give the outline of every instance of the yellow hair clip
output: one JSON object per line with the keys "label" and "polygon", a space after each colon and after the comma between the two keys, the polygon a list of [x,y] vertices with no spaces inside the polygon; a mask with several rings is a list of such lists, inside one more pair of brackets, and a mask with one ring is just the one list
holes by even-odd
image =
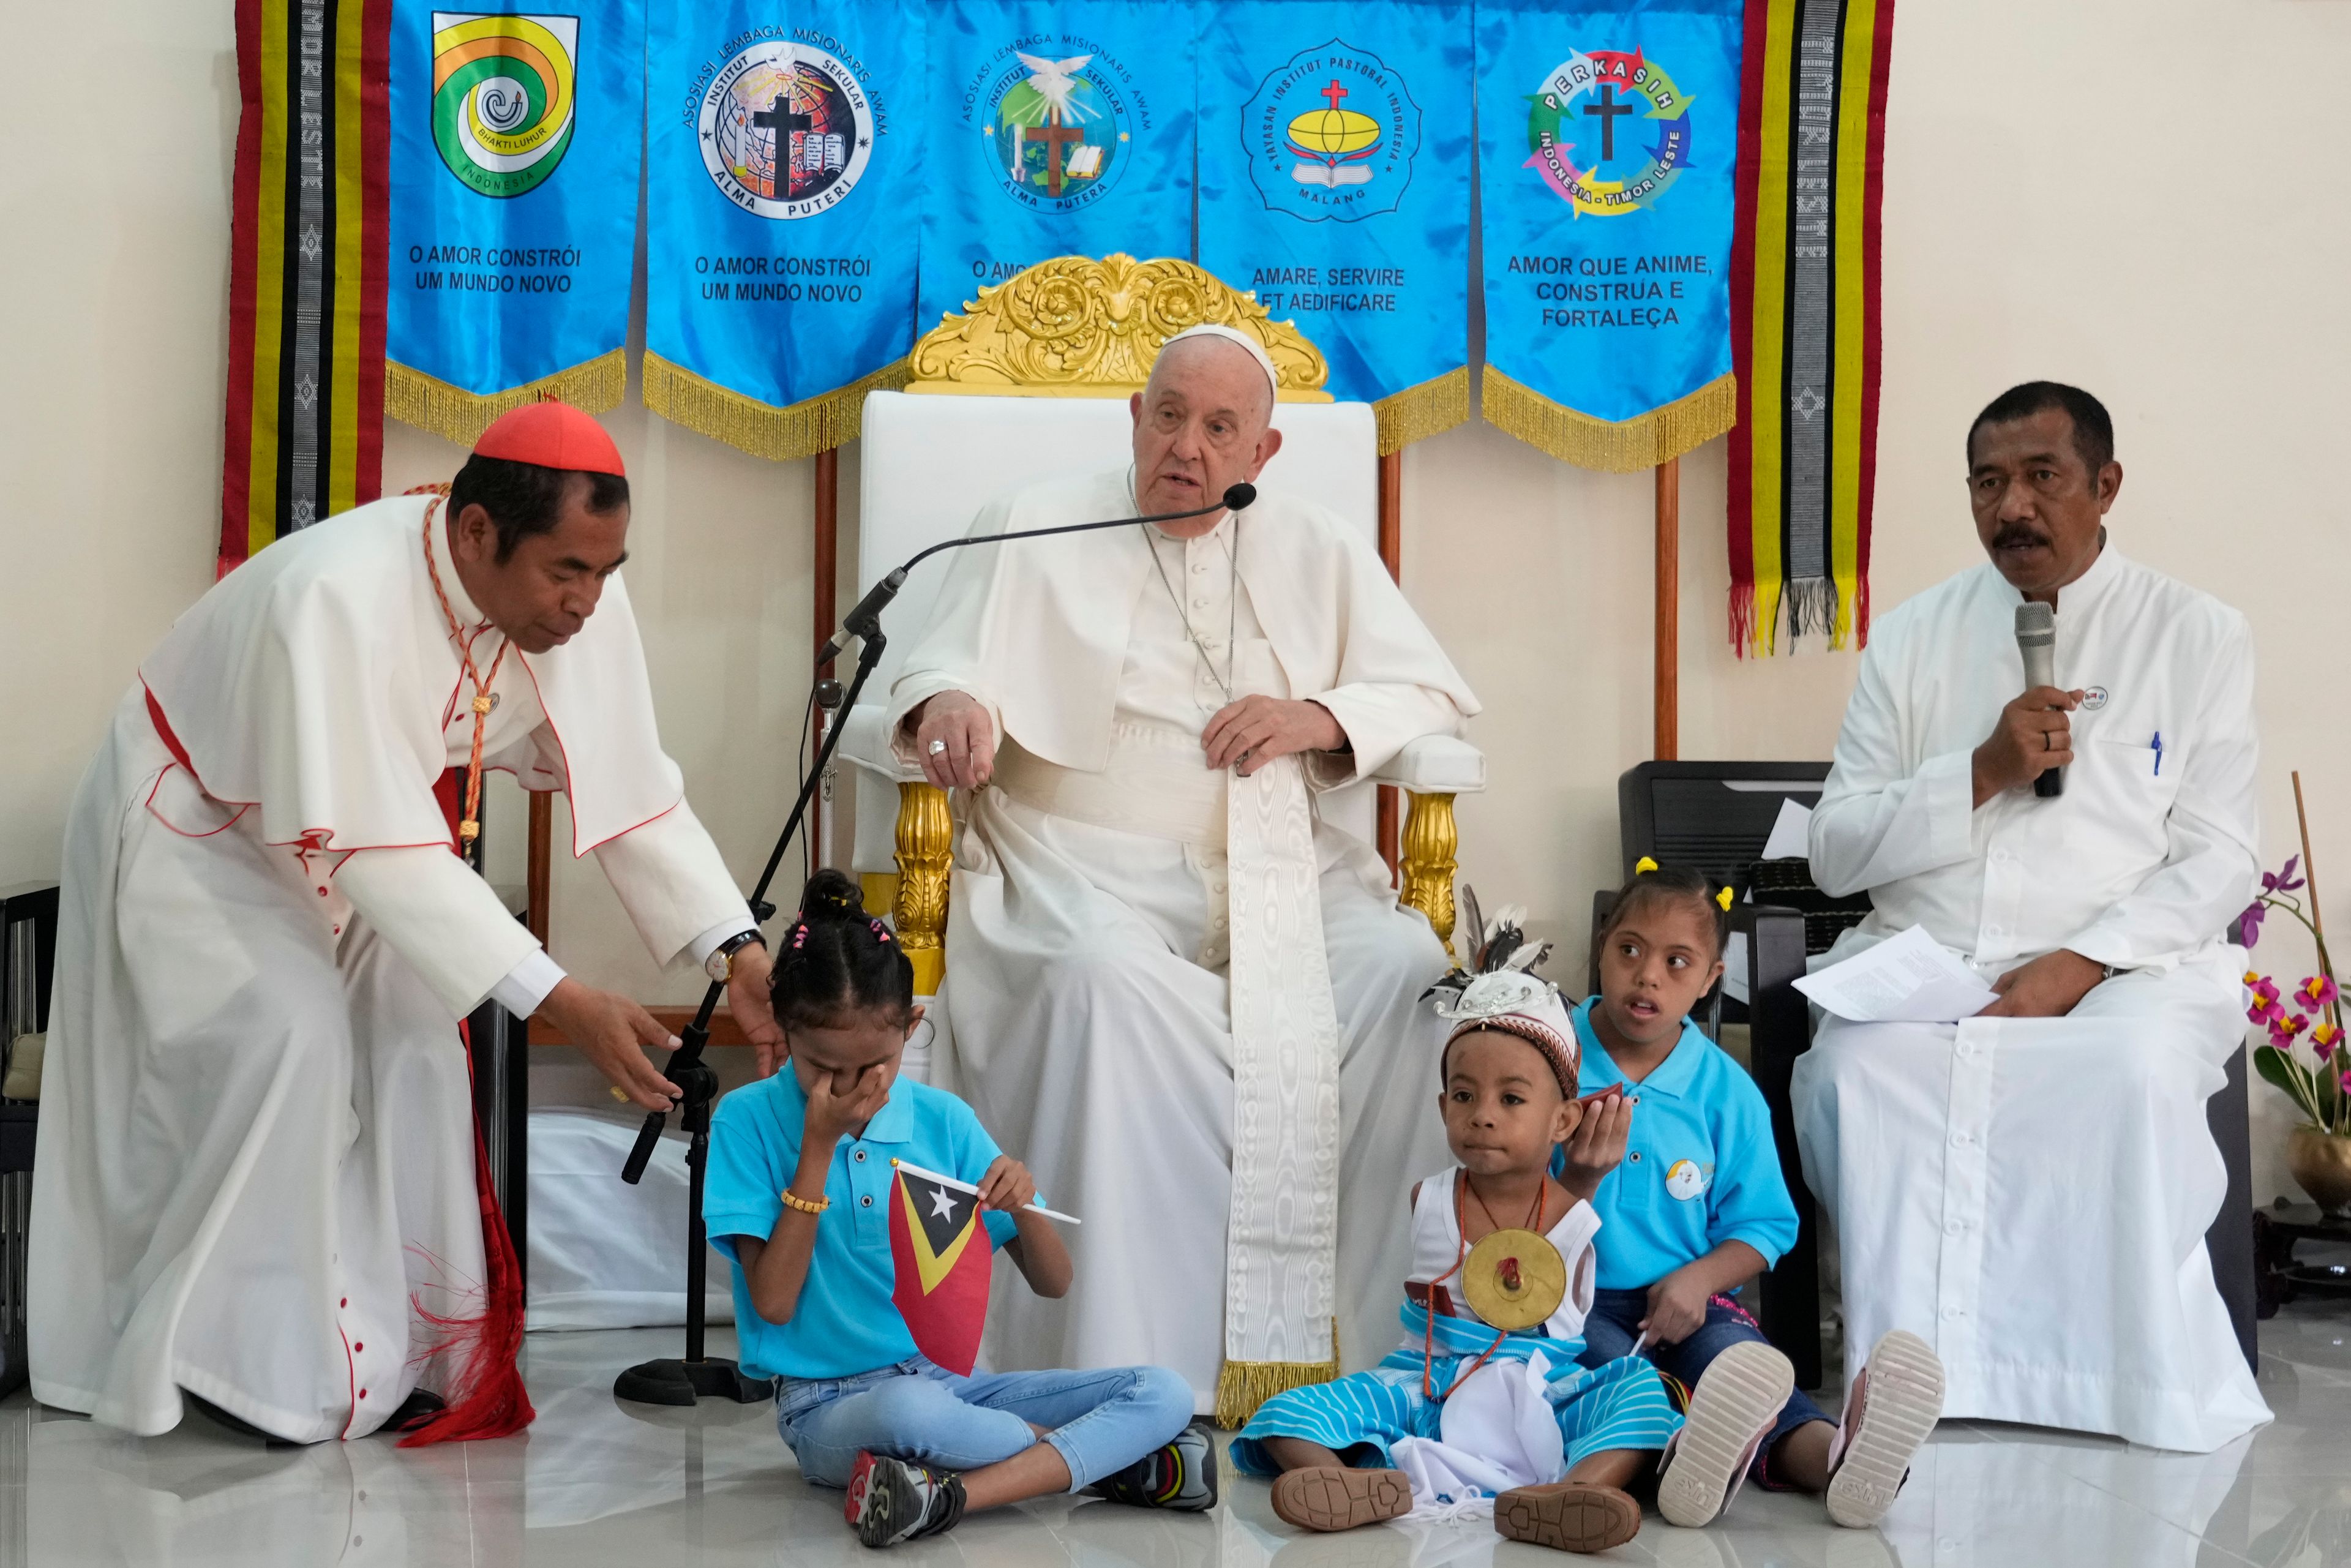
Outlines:
{"label": "yellow hair clip", "polygon": [[1655,872],[1660,869],[1658,863],[1653,859],[1644,855],[1637,861],[1634,869],[1635,876]]}
{"label": "yellow hair clip", "polygon": [[1717,896],[1715,901],[1723,912],[1729,913],[1733,898],[1733,889],[1726,884]]}

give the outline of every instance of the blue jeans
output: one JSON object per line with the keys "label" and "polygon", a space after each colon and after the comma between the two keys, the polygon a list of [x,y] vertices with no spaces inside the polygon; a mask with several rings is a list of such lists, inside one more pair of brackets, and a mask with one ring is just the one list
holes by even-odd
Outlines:
{"label": "blue jeans", "polygon": [[[1729,1298],[1717,1295],[1709,1301],[1704,1323],[1678,1344],[1646,1343],[1641,1354],[1669,1377],[1691,1390],[1715,1357],[1737,1343],[1766,1341],[1753,1318]],[[1606,1290],[1595,1291],[1595,1303],[1584,1327],[1585,1348],[1579,1364],[1592,1368],[1629,1354],[1647,1309],[1646,1289]],[[1808,1422],[1832,1420],[1802,1390],[1797,1388],[1792,1395],[1757,1453],[1750,1473],[1761,1485],[1776,1490],[1778,1483],[1766,1470],[1772,1448],[1785,1437]]]}
{"label": "blue jeans", "polygon": [[1116,1472],[1178,1436],[1193,1418],[1194,1395],[1184,1379],[1167,1368],[1135,1366],[1089,1371],[1061,1370],[959,1376],[920,1357],[839,1379],[780,1379],[777,1397],[778,1432],[799,1459],[805,1479],[819,1485],[844,1488],[862,1448],[946,1470],[964,1471],[1010,1458],[1039,1441],[1031,1425],[1049,1428],[1043,1438],[1060,1452],[1071,1472],[1073,1493]]}

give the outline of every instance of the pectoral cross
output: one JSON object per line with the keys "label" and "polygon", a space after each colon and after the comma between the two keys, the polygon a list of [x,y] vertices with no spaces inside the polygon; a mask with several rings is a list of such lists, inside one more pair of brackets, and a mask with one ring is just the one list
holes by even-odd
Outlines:
{"label": "pectoral cross", "polygon": [[1582,111],[1584,116],[1600,116],[1603,144],[1601,161],[1604,162],[1614,159],[1614,118],[1633,114],[1634,110],[1631,105],[1614,101],[1612,86],[1604,84],[1599,89],[1601,97],[1598,103],[1586,106]]}
{"label": "pectoral cross", "polygon": [[1064,174],[1063,155],[1065,144],[1082,143],[1084,137],[1082,130],[1062,124],[1055,111],[1050,116],[1047,123],[1028,133],[1046,143],[1048,193],[1056,197],[1062,193]]}

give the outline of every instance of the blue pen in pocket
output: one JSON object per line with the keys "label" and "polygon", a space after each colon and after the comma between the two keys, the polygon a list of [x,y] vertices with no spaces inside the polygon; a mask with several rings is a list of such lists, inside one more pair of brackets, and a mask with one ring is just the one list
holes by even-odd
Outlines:
{"label": "blue pen in pocket", "polygon": [[2159,777],[2163,755],[2163,743],[2159,730],[2155,733],[2150,744],[2154,754],[2153,769],[2153,776]]}

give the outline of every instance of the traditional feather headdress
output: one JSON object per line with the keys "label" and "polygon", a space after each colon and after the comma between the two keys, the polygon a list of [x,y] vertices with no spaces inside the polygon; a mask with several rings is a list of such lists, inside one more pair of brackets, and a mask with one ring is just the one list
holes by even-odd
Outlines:
{"label": "traditional feather headdress", "polygon": [[1524,905],[1504,905],[1489,922],[1483,918],[1474,890],[1464,884],[1459,899],[1467,930],[1468,967],[1453,970],[1425,992],[1423,999],[1435,999],[1435,1012],[1453,1023],[1446,1046],[1466,1033],[1483,1029],[1515,1034],[1535,1045],[1548,1061],[1565,1097],[1576,1098],[1581,1051],[1557,986],[1531,973],[1552,951],[1550,942],[1531,943],[1523,931]]}

